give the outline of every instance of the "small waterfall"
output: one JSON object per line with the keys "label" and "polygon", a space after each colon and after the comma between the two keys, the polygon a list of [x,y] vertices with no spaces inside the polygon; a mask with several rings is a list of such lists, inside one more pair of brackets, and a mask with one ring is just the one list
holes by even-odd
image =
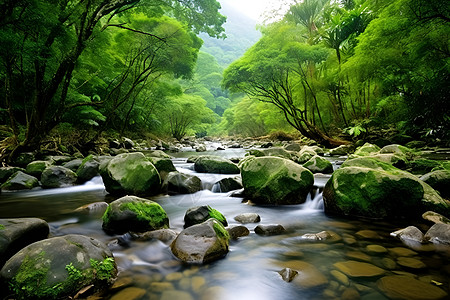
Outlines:
{"label": "small waterfall", "polygon": [[303,210],[323,210],[323,188],[317,188],[312,190],[310,194],[308,195],[306,200],[302,207]]}

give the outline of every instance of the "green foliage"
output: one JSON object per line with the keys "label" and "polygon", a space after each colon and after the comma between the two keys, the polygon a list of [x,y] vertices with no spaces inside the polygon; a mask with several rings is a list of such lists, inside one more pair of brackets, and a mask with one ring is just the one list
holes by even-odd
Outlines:
{"label": "green foliage", "polygon": [[226,217],[225,219],[224,215],[217,210],[212,208],[209,205],[208,207],[209,215],[210,217],[215,219],[219,221],[219,222],[223,224],[227,224]]}
{"label": "green foliage", "polygon": [[90,259],[90,264],[93,270],[93,276],[98,279],[101,280],[111,281],[111,280],[115,275],[115,271],[116,267],[115,263],[114,258],[110,257],[106,257],[103,261],[98,261],[94,259]]}
{"label": "green foliage", "polygon": [[230,238],[230,234],[228,232],[221,223],[214,223],[213,226],[213,228],[217,235],[220,239],[224,239],[228,241]]}
{"label": "green foliage", "polygon": [[5,228],[6,227],[2,224],[0,224],[0,230],[4,230]]}
{"label": "green foliage", "polygon": [[[147,222],[153,228],[168,228],[168,220],[167,215],[163,208],[156,202],[152,203],[144,203],[139,201],[135,201],[131,202],[124,203],[120,205],[120,210],[124,211],[125,210],[129,210],[135,213],[138,220]],[[104,220],[105,220],[108,211],[108,209],[103,216]],[[163,227],[162,224],[166,224]]]}

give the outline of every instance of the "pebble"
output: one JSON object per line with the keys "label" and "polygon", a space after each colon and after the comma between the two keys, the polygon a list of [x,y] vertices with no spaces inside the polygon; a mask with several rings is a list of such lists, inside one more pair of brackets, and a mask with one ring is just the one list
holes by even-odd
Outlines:
{"label": "pebble", "polygon": [[415,269],[419,269],[426,268],[426,265],[421,261],[415,258],[405,257],[400,257],[397,259],[397,263],[402,266]]}
{"label": "pebble", "polygon": [[370,230],[361,230],[356,233],[357,236],[368,239],[381,239],[381,237],[377,232]]}
{"label": "pebble", "polygon": [[368,245],[366,248],[367,251],[373,253],[387,253],[388,251],[385,247],[378,245]]}
{"label": "pebble", "polygon": [[371,261],[371,257],[368,255],[362,252],[356,251],[350,251],[346,253],[346,255],[349,259],[350,258],[363,261],[369,262]]}
{"label": "pebble", "polygon": [[354,288],[346,288],[342,294],[341,297],[342,300],[356,300],[360,299],[360,295],[358,291]]}
{"label": "pebble", "polygon": [[146,293],[147,292],[143,289],[134,287],[130,287],[122,290],[113,296],[112,295],[111,300],[124,300],[122,299],[133,300],[138,299],[145,295]]}
{"label": "pebble", "polygon": [[169,281],[178,281],[182,279],[183,278],[183,274],[179,272],[172,272],[174,273],[170,273],[166,275],[166,280]]}
{"label": "pebble", "polygon": [[350,282],[347,276],[341,272],[336,270],[332,270],[330,273],[335,279],[341,283],[346,286],[349,286]]}
{"label": "pebble", "polygon": [[389,251],[393,256],[408,257],[413,256],[418,254],[418,253],[414,251],[407,248],[401,247],[396,247],[394,248],[390,248]]}
{"label": "pebble", "polygon": [[192,285],[192,290],[198,294],[205,285],[206,281],[204,277],[198,276],[194,276],[191,283]]}
{"label": "pebble", "polygon": [[150,285],[150,290],[153,292],[158,292],[160,293],[166,290],[172,290],[174,289],[174,285],[172,283],[168,282],[152,282]]}
{"label": "pebble", "polygon": [[385,273],[385,270],[382,269],[371,264],[362,262],[354,261],[347,261],[343,262],[339,262],[334,264],[335,267],[345,274],[352,277],[372,277],[381,275]]}
{"label": "pebble", "polygon": [[169,291],[165,291],[162,293],[161,300],[175,300],[173,299],[180,300],[194,300],[194,299],[191,294],[187,293],[188,292],[171,290]]}

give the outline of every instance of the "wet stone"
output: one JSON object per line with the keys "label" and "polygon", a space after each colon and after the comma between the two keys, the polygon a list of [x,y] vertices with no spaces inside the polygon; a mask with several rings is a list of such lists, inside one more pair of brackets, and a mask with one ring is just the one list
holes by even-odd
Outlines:
{"label": "wet stone", "polygon": [[228,233],[230,234],[230,238],[234,240],[238,239],[240,237],[247,236],[251,233],[250,232],[247,227],[243,226],[235,226],[227,228]]}
{"label": "wet stone", "polygon": [[271,236],[272,235],[277,235],[285,233],[286,230],[285,229],[282,225],[278,224],[274,224],[276,225],[258,225],[254,230],[255,233],[259,235]]}
{"label": "wet stone", "polygon": [[130,287],[125,289],[124,289],[119,292],[112,297],[111,300],[124,300],[122,299],[132,300],[139,299],[146,294],[146,291],[143,289],[134,287]]}
{"label": "wet stone", "polygon": [[173,284],[169,282],[152,282],[150,285],[150,290],[153,292],[158,292],[160,293],[166,290],[173,290],[174,288]]}
{"label": "wet stone", "polygon": [[178,281],[182,279],[183,278],[183,274],[179,272],[173,272],[175,273],[170,273],[166,275],[166,280],[169,281]]}
{"label": "wet stone", "polygon": [[344,262],[340,262],[333,264],[336,268],[345,274],[352,277],[373,277],[383,275],[385,272],[385,270],[371,264],[362,262],[354,261],[346,261]]}
{"label": "wet stone", "polygon": [[261,219],[259,215],[255,213],[246,213],[238,215],[234,219],[238,222],[243,224],[252,223],[257,223],[261,221]]}
{"label": "wet stone", "polygon": [[350,251],[346,253],[346,255],[349,259],[350,258],[362,261],[370,262],[371,261],[371,257],[368,255],[362,252],[356,251]]}
{"label": "wet stone", "polygon": [[303,261],[296,260],[294,261],[280,262],[282,263],[278,264],[284,267],[289,268],[298,272],[297,276],[293,277],[292,283],[296,284],[303,288],[312,288],[324,285],[328,283],[327,278],[313,265]]}
{"label": "wet stone", "polygon": [[171,290],[169,291],[165,291],[162,293],[161,300],[175,300],[173,299],[180,300],[193,300],[193,299],[192,295],[186,292],[182,291]]}
{"label": "wet stone", "polygon": [[192,276],[191,284],[192,290],[197,293],[201,291],[202,288],[204,288],[206,281],[204,277],[200,276],[194,276],[193,278]]}
{"label": "wet stone", "polygon": [[419,269],[426,268],[426,265],[421,261],[415,258],[405,257],[400,257],[397,259],[397,263],[402,266],[409,268],[415,269]]}
{"label": "wet stone", "polygon": [[449,224],[450,224],[450,219],[446,218],[446,217],[438,213],[431,211],[426,211],[422,216],[422,218],[426,220],[434,223]]}
{"label": "wet stone", "polygon": [[395,261],[389,258],[383,258],[381,261],[383,266],[387,269],[391,270],[396,268],[397,265]]}
{"label": "wet stone", "polygon": [[354,288],[346,288],[342,294],[341,297],[342,300],[358,300],[360,299],[360,295],[358,291]]}
{"label": "wet stone", "polygon": [[366,248],[367,251],[373,253],[384,253],[388,252],[386,248],[382,246],[378,245],[368,245]]}
{"label": "wet stone", "polygon": [[287,282],[291,282],[295,277],[296,276],[298,275],[298,271],[290,269],[291,268],[286,268],[278,272],[281,276],[283,280]]}
{"label": "wet stone", "polygon": [[400,257],[408,257],[413,256],[418,254],[418,253],[414,251],[407,248],[401,247],[397,247],[393,248],[390,248],[389,251],[393,256]]}
{"label": "wet stone", "polygon": [[408,226],[407,228],[401,229],[391,233],[390,235],[398,238],[403,241],[411,241],[415,242],[422,243],[424,236],[422,232],[417,227],[413,226]]}
{"label": "wet stone", "polygon": [[330,273],[337,281],[346,286],[349,286],[350,282],[347,276],[341,272],[336,270],[332,270]]}
{"label": "wet stone", "polygon": [[331,242],[335,242],[340,240],[342,239],[339,235],[334,232],[330,231],[321,231],[323,232],[315,233],[311,233],[305,234],[301,236],[301,239],[315,241],[319,241],[326,240]]}
{"label": "wet stone", "polygon": [[371,230],[360,230],[355,234],[361,238],[370,239],[379,239],[383,238],[376,232]]}
{"label": "wet stone", "polygon": [[389,298],[396,299],[421,300],[433,300],[444,299],[449,296],[447,293],[438,287],[434,286],[434,285],[422,282],[414,278],[407,276],[392,275],[394,276],[387,276],[382,278],[377,282],[378,288],[384,292]]}

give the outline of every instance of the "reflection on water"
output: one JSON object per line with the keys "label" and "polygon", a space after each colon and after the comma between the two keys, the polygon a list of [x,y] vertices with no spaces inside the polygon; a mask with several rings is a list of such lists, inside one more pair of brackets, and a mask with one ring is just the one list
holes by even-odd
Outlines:
{"label": "reflection on water", "polygon": [[[183,229],[185,212],[190,206],[209,205],[223,213],[231,226],[240,224],[233,218],[242,213],[252,212],[261,215],[261,224],[282,224],[286,229],[286,233],[278,236],[258,236],[253,231],[257,224],[246,224],[251,235],[230,242],[230,251],[226,257],[209,265],[187,265],[180,262],[173,256],[168,245],[158,240],[141,241],[131,240],[130,235],[112,236],[106,235],[101,228],[101,214],[88,215],[74,212],[77,207],[89,203],[100,201],[110,202],[116,199],[107,195],[99,179],[82,186],[55,190],[39,190],[17,193],[5,193],[0,196],[0,217],[40,217],[49,221],[52,236],[76,233],[94,237],[108,244],[117,260],[120,273],[116,285],[104,295],[102,299],[130,299],[129,291],[138,292],[142,295],[134,299],[240,299],[261,300],[284,299],[343,299],[344,293],[356,295],[362,299],[388,299],[376,284],[379,277],[350,277],[343,274],[337,277],[336,263],[350,260],[363,261],[386,270],[386,274],[406,274],[429,283],[433,281],[441,284],[440,288],[449,292],[450,254],[447,248],[437,249],[432,246],[416,249],[410,257],[423,263],[424,267],[418,268],[402,265],[399,256],[408,247],[389,235],[392,231],[412,224],[377,222],[367,222],[329,217],[323,213],[321,190],[330,176],[316,176],[315,188],[305,204],[281,206],[257,206],[242,202],[242,198],[229,197],[227,193],[214,193],[208,189],[189,195],[161,195],[149,198],[161,204],[169,216],[171,229],[179,232]],[[307,266],[300,275],[308,277],[308,285],[282,281],[278,272],[286,266]],[[197,174],[184,159],[178,158],[175,164],[180,171],[200,176],[206,187],[211,187],[217,180],[236,175]],[[301,238],[303,234],[320,232],[325,230],[333,232],[339,237],[331,241],[312,241]],[[179,155],[189,156],[185,153]]]}

